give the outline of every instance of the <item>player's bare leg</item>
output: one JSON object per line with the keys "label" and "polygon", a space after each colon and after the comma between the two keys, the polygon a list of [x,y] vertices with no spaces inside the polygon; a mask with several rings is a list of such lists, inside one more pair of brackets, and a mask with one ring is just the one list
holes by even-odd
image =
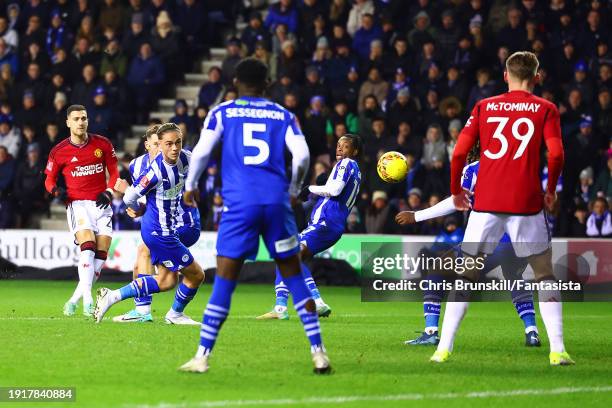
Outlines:
{"label": "player's bare leg", "polygon": [[[541,315],[545,325],[550,344],[550,352],[549,359],[551,365],[570,365],[575,364],[565,349],[563,338],[563,330],[562,307],[561,294],[559,290],[541,290],[538,292],[539,300],[539,307]],[[543,253],[528,257],[527,260],[534,271],[535,277],[537,282],[555,282],[552,265],[552,249],[550,248]]]}
{"label": "player's bare leg", "polygon": [[83,230],[75,232],[75,239],[80,248],[78,267],[79,282],[72,296],[64,306],[64,315],[73,315],[76,310],[76,305],[81,297],[83,297],[83,312],[86,316],[90,316],[93,311],[93,298],[91,292],[95,274],[95,256],[97,247],[96,242],[96,237],[92,230]]}

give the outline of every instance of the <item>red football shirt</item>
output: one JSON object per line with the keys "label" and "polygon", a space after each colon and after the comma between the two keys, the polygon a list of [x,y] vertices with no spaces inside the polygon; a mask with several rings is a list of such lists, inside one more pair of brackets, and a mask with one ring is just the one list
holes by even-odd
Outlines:
{"label": "red football shirt", "polygon": [[461,190],[460,180],[467,153],[479,137],[480,141],[480,166],[474,196],[473,208],[477,211],[528,215],[537,213],[543,209],[543,195],[540,178],[540,158],[542,143],[546,143],[549,153],[548,161],[549,173],[547,190],[553,193],[563,165],[563,151],[560,127],[560,119],[557,107],[550,102],[525,91],[513,91],[482,100],[475,105],[471,115],[461,133],[451,161],[451,194],[458,194]]}
{"label": "red football shirt", "polygon": [[[45,172],[47,176],[45,185],[49,193],[57,185],[57,178],[60,173],[64,176],[67,189],[68,201],[81,200],[96,200],[98,194],[108,188],[113,188],[118,177],[117,158],[111,142],[105,137],[94,134],[88,134],[88,139],[83,145],[74,145],[68,137],[55,146],[50,152]],[[108,170],[109,176],[108,184],[106,178],[106,169]]]}

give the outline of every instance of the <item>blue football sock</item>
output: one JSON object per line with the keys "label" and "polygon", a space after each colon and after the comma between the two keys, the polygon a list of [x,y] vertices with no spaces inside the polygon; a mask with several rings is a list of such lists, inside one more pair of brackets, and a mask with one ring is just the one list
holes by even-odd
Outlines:
{"label": "blue football sock", "polygon": [[175,312],[182,313],[187,305],[193,298],[197,292],[198,288],[193,289],[188,287],[182,282],[178,286],[175,295],[175,299],[173,303],[172,308]]}
{"label": "blue football sock", "polygon": [[[148,296],[140,297],[134,297],[135,306],[146,306],[151,305],[152,301],[152,296],[150,295],[146,295]],[[141,278],[150,275],[144,274],[138,274],[137,278]]]}
{"label": "blue football sock", "polygon": [[275,290],[276,294],[276,300],[275,305],[280,306],[287,307],[287,303],[289,294],[289,290],[283,281],[278,266],[276,268]]}
{"label": "blue football sock", "polygon": [[196,356],[200,357],[206,355],[210,354],[215,344],[220,328],[226,319],[229,312],[231,302],[231,298],[236,286],[237,282],[223,278],[217,275],[214,280],[212,292],[207,306],[204,312],[201,328],[200,337],[200,344]]}
{"label": "blue football sock", "polygon": [[134,298],[138,297],[140,298],[145,297],[154,293],[160,292],[159,286],[157,282],[154,277],[150,275],[146,275],[133,281],[129,284],[119,289],[121,296],[121,300],[132,297]]}
{"label": "blue football sock", "polygon": [[530,328],[537,327],[535,316],[535,310],[533,300],[533,295],[531,291],[521,291],[512,291],[512,300],[515,308],[519,316],[523,322],[525,329]]}
{"label": "blue football sock", "polygon": [[[425,327],[430,329],[439,327],[439,322],[441,307],[441,303],[444,293],[442,290],[425,290],[423,292],[424,300],[423,304],[425,323]],[[430,289],[432,284],[436,284],[442,282],[442,277],[438,275],[431,275],[426,279],[429,280]]]}
{"label": "blue football sock", "polygon": [[307,286],[311,293],[311,295],[313,299],[317,299],[321,298],[321,296],[317,286],[314,280],[308,267],[303,263],[301,263],[302,272],[302,276]]}
{"label": "blue football sock", "polygon": [[311,345],[311,352],[319,350],[324,350],[318,317],[316,311],[309,312],[306,308],[306,303],[312,299],[311,294],[307,287],[301,274],[285,278],[284,281],[292,295],[294,306],[300,318],[307,336]]}

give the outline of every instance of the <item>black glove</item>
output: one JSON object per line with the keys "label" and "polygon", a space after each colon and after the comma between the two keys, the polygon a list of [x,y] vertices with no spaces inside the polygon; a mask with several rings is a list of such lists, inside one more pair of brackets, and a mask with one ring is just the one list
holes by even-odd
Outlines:
{"label": "black glove", "polygon": [[105,190],[98,195],[96,201],[96,206],[99,208],[103,209],[108,208],[112,200],[112,195],[109,191]]}
{"label": "black glove", "polygon": [[59,199],[60,201],[65,202],[67,199],[67,194],[66,190],[62,187],[57,186],[52,189],[51,194],[54,197]]}

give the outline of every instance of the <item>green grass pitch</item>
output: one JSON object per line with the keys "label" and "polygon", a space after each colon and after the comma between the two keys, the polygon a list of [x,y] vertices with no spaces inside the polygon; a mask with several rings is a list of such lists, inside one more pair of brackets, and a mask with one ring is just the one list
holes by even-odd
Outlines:
{"label": "green grass pitch", "polygon": [[[538,321],[544,344],[540,349],[525,349],[522,325],[510,302],[472,304],[458,336],[452,360],[442,366],[427,362],[434,348],[404,346],[403,341],[414,336],[422,326],[422,306],[418,303],[361,303],[359,288],[322,288],[323,295],[334,311],[329,319],[322,319],[323,334],[334,370],[331,376],[315,376],[312,372],[309,350],[301,325],[293,313],[289,321],[255,321],[255,316],[268,310],[273,300],[273,286],[241,285],[234,296],[231,314],[223,329],[211,360],[211,371],[202,375],[179,373],[176,369],[193,355],[198,344],[199,328],[163,325],[163,316],[172,302],[174,292],[154,296],[154,324],[116,324],[107,319],[97,325],[80,315],[68,318],[61,314],[62,306],[73,290],[75,282],[21,281],[1,281],[0,286],[0,386],[72,386],[77,388],[77,401],[73,403],[19,404],[0,403],[0,407],[156,407],[163,408],[258,406],[314,407],[319,406],[361,407],[434,406],[487,406],[612,407],[612,303],[574,303],[565,305],[565,343],[578,365],[571,367],[549,367],[548,362],[548,343],[542,321]],[[208,284],[201,290],[185,312],[199,321],[210,293]],[[110,309],[109,317],[129,310],[134,303],[126,301]]]}

